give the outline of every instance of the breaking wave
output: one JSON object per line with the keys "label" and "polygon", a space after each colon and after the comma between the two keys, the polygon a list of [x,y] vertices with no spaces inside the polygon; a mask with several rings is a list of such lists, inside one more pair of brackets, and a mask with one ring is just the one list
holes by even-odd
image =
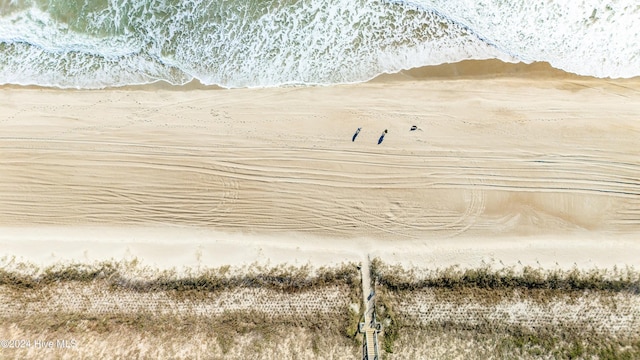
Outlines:
{"label": "breaking wave", "polygon": [[545,61],[557,68],[576,74],[615,78],[640,76],[640,6],[633,0],[606,1],[594,0],[569,1],[441,0],[388,1],[378,0],[172,0],[0,0],[0,84],[40,85],[67,88],[99,88],[165,81],[178,86],[196,79],[205,84],[230,88],[349,83],[366,81],[382,73],[393,73],[404,69],[474,59],[498,59],[509,62]]}

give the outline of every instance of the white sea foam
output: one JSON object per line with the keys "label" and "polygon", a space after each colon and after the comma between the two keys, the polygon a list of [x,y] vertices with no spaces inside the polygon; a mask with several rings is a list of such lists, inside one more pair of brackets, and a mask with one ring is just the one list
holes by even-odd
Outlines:
{"label": "white sea foam", "polygon": [[574,73],[604,77],[630,77],[640,75],[640,7],[631,0],[613,0],[608,4],[597,0],[567,1],[442,0],[415,0],[390,2],[381,0],[317,0],[267,1],[145,0],[141,1],[111,0],[91,10],[87,2],[80,8],[65,8],[77,3],[64,0],[52,0],[47,8],[39,7],[28,0],[18,0],[21,9],[7,10],[11,5],[1,4],[0,25],[0,83],[27,84],[64,87],[89,88],[146,83],[162,80],[181,85],[195,78],[206,84],[214,84],[226,87],[267,87],[291,84],[328,84],[366,81],[382,73],[392,73],[403,69],[465,60],[494,58],[514,62],[548,61],[554,66]]}
{"label": "white sea foam", "polygon": [[0,49],[4,56],[0,60],[0,84],[36,85],[69,88],[97,88],[135,84],[143,84],[163,80],[176,84],[184,84],[193,79],[189,75],[160,62],[143,51],[143,44],[131,37],[121,36],[99,37],[83,34],[70,30],[67,24],[54,21],[47,13],[33,7],[24,11],[12,14],[6,17],[0,17]]}
{"label": "white sea foam", "polygon": [[625,78],[640,75],[640,6],[636,0],[598,0],[552,1],[542,0],[522,1],[490,0],[415,0],[414,3],[426,9],[431,9],[469,28],[505,53],[523,62],[546,61],[555,67],[578,74],[600,77]]}

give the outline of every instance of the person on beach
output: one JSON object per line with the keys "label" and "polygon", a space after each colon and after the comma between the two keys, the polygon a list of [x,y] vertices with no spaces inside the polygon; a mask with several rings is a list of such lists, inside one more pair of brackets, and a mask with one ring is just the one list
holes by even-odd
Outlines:
{"label": "person on beach", "polygon": [[381,144],[384,139],[384,138],[388,131],[386,128],[383,133],[381,135],[378,141],[378,145]]}
{"label": "person on beach", "polygon": [[357,129],[352,138],[352,141],[353,143],[361,130],[361,127],[357,128]]}

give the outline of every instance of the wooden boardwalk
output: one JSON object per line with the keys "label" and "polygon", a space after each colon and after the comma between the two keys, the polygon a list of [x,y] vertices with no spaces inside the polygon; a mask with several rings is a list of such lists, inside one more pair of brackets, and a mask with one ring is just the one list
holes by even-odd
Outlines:
{"label": "wooden boardwalk", "polygon": [[364,316],[364,322],[360,324],[359,331],[364,334],[363,351],[363,360],[377,360],[381,357],[379,355],[378,338],[378,330],[377,323],[375,320],[375,292],[371,290],[370,269],[369,257],[367,257],[363,262],[361,269],[362,277],[362,285],[363,303],[365,307]]}
{"label": "wooden boardwalk", "polygon": [[368,328],[365,332],[365,343],[366,351],[363,355],[363,359],[379,359],[378,351],[377,334],[377,330],[373,328]]}

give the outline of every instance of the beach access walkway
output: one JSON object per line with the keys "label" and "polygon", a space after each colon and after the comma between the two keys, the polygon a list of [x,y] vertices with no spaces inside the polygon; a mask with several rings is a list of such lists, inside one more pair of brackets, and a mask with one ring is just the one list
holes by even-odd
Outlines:
{"label": "beach access walkway", "polygon": [[364,333],[363,350],[362,360],[376,360],[380,358],[379,353],[378,338],[378,334],[380,330],[380,325],[375,318],[375,291],[371,288],[370,269],[370,260],[368,256],[363,262],[361,267],[362,281],[362,287],[363,303],[365,307],[364,316],[364,322],[359,324],[359,332]]}

